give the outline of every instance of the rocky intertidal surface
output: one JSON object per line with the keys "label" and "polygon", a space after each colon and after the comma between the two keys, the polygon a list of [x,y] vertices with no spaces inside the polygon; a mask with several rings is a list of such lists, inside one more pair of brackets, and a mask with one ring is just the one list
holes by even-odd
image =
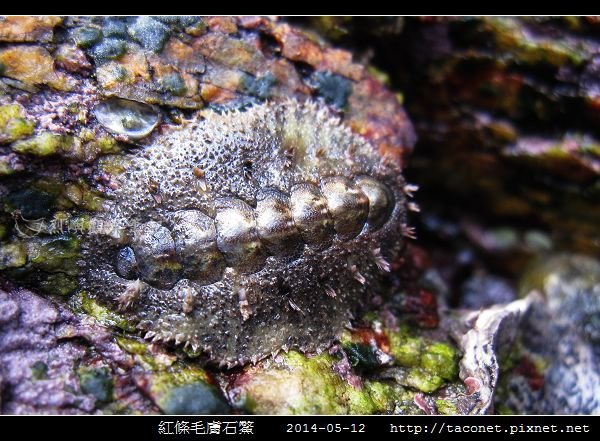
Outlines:
{"label": "rocky intertidal surface", "polygon": [[[461,166],[446,174],[445,164],[471,165],[469,140],[441,129],[456,127],[453,119],[443,119],[452,102],[423,111],[425,99],[448,85],[449,60],[463,60],[458,46],[435,58],[437,45],[398,74],[396,57],[383,71],[379,62],[392,41],[406,58],[427,44],[417,38],[424,33],[457,46],[455,33],[439,31],[474,25],[474,35],[515,35],[504,42],[502,68],[508,69],[528,54],[537,54],[523,70],[547,61],[588,66],[589,52],[574,60],[568,41],[561,53],[549,35],[533,48],[518,44],[528,28],[547,29],[547,22],[427,20],[318,18],[309,20],[254,17],[6,17],[0,20],[0,413],[163,413],[196,414],[237,412],[269,414],[477,414],[495,412],[598,413],[598,263],[592,258],[563,253],[522,273],[527,262],[558,249],[573,211],[566,205],[556,212],[547,200],[530,223],[487,223],[461,196],[481,197],[481,213],[493,212],[507,196],[503,189],[493,201],[480,190],[507,186],[502,177],[480,170],[460,187]],[[515,128],[530,120],[507,105],[487,119],[486,131],[510,144],[513,153],[532,139],[542,148],[557,134],[537,120],[536,131],[522,138]],[[560,181],[586,187],[594,173],[594,151],[568,148],[569,154],[554,158],[543,187]],[[593,209],[585,218],[572,251],[593,251],[595,234]],[[394,84],[404,84],[424,149],[408,162],[417,139]],[[562,146],[594,137],[579,124],[561,138]],[[417,187],[405,181],[406,175],[424,185],[422,215],[414,198]],[[488,105],[467,99],[462,100],[470,117]],[[435,193],[440,181],[448,184],[444,204]],[[497,169],[513,172],[512,162],[502,160]],[[576,29],[572,39],[588,42],[585,32]],[[470,189],[484,175],[491,184]],[[474,80],[464,80],[456,89],[474,87]],[[530,193],[524,192],[519,202],[527,209]],[[417,243],[413,224],[426,233]],[[415,73],[418,66],[430,66],[419,79]],[[464,117],[464,127],[484,127]],[[434,60],[446,67],[435,77]],[[535,158],[520,166],[546,165]],[[455,147],[444,153],[435,142]],[[455,215],[464,206],[466,218]],[[332,47],[332,39],[347,49]]]}

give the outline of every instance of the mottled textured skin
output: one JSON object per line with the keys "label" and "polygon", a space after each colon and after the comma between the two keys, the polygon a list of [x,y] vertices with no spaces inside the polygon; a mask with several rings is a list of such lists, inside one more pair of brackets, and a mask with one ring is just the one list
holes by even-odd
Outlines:
{"label": "mottled textured skin", "polygon": [[185,344],[208,353],[214,361],[229,366],[257,360],[282,349],[295,347],[305,351],[320,351],[329,345],[357,311],[369,304],[371,297],[385,293],[389,263],[402,252],[405,223],[404,181],[397,164],[382,157],[371,144],[345,126],[326,108],[318,104],[289,101],[280,104],[268,103],[238,111],[221,114],[208,112],[205,120],[188,122],[180,127],[167,129],[152,139],[152,144],[130,155],[127,170],[119,177],[119,185],[105,211],[93,218],[91,239],[85,245],[83,286],[93,296],[136,322],[148,338]]}

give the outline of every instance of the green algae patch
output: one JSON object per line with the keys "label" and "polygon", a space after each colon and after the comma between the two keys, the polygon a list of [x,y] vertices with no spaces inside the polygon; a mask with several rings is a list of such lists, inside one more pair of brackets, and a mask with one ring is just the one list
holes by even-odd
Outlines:
{"label": "green algae patch", "polygon": [[13,174],[18,171],[23,170],[23,165],[18,161],[17,156],[13,154],[5,155],[0,156],[0,177],[4,176],[8,176]]}
{"label": "green algae patch", "polygon": [[80,244],[78,239],[72,236],[61,236],[41,239],[33,241],[27,243],[27,253],[30,263],[38,269],[48,272],[61,272],[75,277],[78,273],[76,261],[80,256]]}
{"label": "green algae patch", "polygon": [[31,371],[31,377],[36,380],[42,380],[47,378],[48,368],[47,364],[41,361],[36,361],[36,362],[32,364],[30,369]]}
{"label": "green algae patch", "polygon": [[339,414],[348,413],[349,407],[348,397],[344,397],[346,386],[341,378],[333,372],[332,367],[334,361],[332,357],[324,354],[309,358],[303,356],[297,352],[291,351],[283,357],[282,363],[263,370],[251,371],[249,375],[250,379],[246,385],[242,399],[245,409],[253,413],[266,414]]}
{"label": "green algae patch", "polygon": [[199,381],[210,382],[210,378],[207,372],[199,366],[182,360],[178,360],[176,356],[160,351],[155,351],[150,348],[151,343],[138,339],[122,336],[116,336],[117,344],[125,351],[134,356],[136,362],[144,366],[145,370],[157,373],[157,377],[156,382],[161,384],[180,385]]}
{"label": "green algae patch", "polygon": [[13,151],[22,154],[29,154],[42,157],[58,154],[62,151],[66,151],[72,148],[75,140],[72,136],[57,134],[49,132],[44,132],[27,139],[18,141],[12,144]]}
{"label": "green algae patch", "polygon": [[24,246],[21,242],[14,242],[10,243],[0,244],[0,270],[4,270],[10,268],[17,268],[25,266],[27,262],[27,255],[26,250]]}
{"label": "green algae patch", "polygon": [[80,368],[77,372],[79,379],[81,389],[83,393],[94,396],[97,402],[104,404],[113,401],[113,379],[108,370],[109,369],[102,367],[104,368]]}
{"label": "green algae patch", "polygon": [[396,360],[399,365],[406,367],[415,367],[419,365],[421,356],[423,349],[423,340],[415,337],[411,337],[406,334],[399,332],[390,332],[388,335],[390,342],[390,353]]}
{"label": "green algae patch", "polygon": [[103,135],[96,137],[93,132],[86,129],[82,129],[78,136],[61,134],[50,132],[43,132],[25,139],[18,140],[11,145],[13,151],[20,154],[26,154],[41,157],[57,155],[72,161],[83,162],[91,162],[100,155],[119,153],[121,149],[117,141],[107,135]]}
{"label": "green algae patch", "polygon": [[98,148],[100,153],[105,154],[113,154],[121,152],[121,148],[119,144],[112,136],[105,135],[92,139],[91,143]]}
{"label": "green algae patch", "polygon": [[95,299],[91,298],[87,292],[82,291],[71,298],[71,303],[74,309],[78,309],[93,317],[106,327],[116,327],[128,332],[135,332],[135,325],[131,323],[119,314],[114,312],[95,301]]}
{"label": "green algae patch", "polygon": [[387,413],[391,412],[402,403],[412,400],[412,394],[402,386],[394,382],[387,382],[367,380],[364,384],[363,389],[363,393],[369,397],[374,405],[373,413]]}
{"label": "green algae patch", "polygon": [[78,272],[77,261],[80,257],[79,241],[75,237],[66,236],[43,237],[37,237],[21,242],[15,242],[8,244],[0,245],[0,269],[8,269],[12,275],[28,284],[35,280],[36,286],[46,293],[65,296],[75,291],[78,286]]}
{"label": "green algae patch", "polygon": [[129,353],[133,355],[144,355],[148,354],[148,346],[147,348],[148,343],[143,342],[136,339],[121,336],[117,336],[116,339],[119,346],[124,350]]}
{"label": "green algae patch", "polygon": [[77,279],[63,273],[58,272],[58,273],[51,274],[46,277],[45,280],[40,281],[40,287],[46,292],[62,296],[66,296],[76,291],[78,287],[78,283]]}
{"label": "green algae patch", "polygon": [[499,49],[505,52],[505,56],[515,58],[517,62],[535,65],[542,63],[547,63],[553,66],[559,67],[567,63],[579,65],[589,58],[588,49],[556,39],[538,38],[531,37],[519,22],[513,18],[490,17],[485,20],[485,28],[493,33]]}
{"label": "green algae patch", "polygon": [[33,133],[35,125],[34,123],[23,116],[22,109],[18,104],[0,105],[0,144],[12,142],[29,136]]}
{"label": "green algae patch", "polygon": [[32,235],[42,232],[46,234],[61,234],[69,232],[86,230],[90,224],[89,215],[81,214],[71,209],[75,207],[88,211],[100,211],[106,199],[87,184],[84,179],[80,179],[76,182],[64,183],[58,180],[42,179],[31,183],[25,188],[12,192],[7,196],[4,211],[19,215],[18,227],[25,233]]}
{"label": "green algae patch", "polygon": [[177,360],[175,356],[149,348],[151,344],[135,339],[117,335],[116,339],[119,346],[127,352],[133,355],[136,363],[144,369],[143,382],[143,387],[146,393],[160,409],[164,414],[204,414],[229,413],[229,408],[219,389],[212,382],[210,377],[206,371],[193,363],[182,360]]}
{"label": "green algae patch", "polygon": [[66,209],[71,207],[69,205],[74,205],[88,211],[98,211],[102,206],[105,199],[96,192],[91,189],[83,180],[77,181],[79,182],[65,185],[58,202],[64,204]]}
{"label": "green algae patch", "polygon": [[397,377],[397,379],[400,383],[425,393],[430,393],[434,392],[444,384],[444,380],[440,377],[425,370],[420,368],[415,368],[408,370],[405,376]]}
{"label": "green algae patch", "polygon": [[456,380],[458,373],[459,353],[455,348],[446,343],[430,341],[424,338],[412,336],[406,327],[396,332],[387,332],[390,344],[390,354],[395,358],[395,364],[401,368],[400,372],[396,375],[396,379],[400,384],[417,389],[422,392],[429,393],[434,392],[446,383]]}
{"label": "green algae patch", "polygon": [[102,157],[98,160],[97,165],[98,169],[104,173],[111,176],[117,176],[125,172],[126,169],[130,166],[130,162],[121,155],[106,155],[108,156]]}
{"label": "green algae patch", "polygon": [[455,379],[458,374],[458,354],[456,350],[447,344],[441,343],[434,343],[427,346],[421,358],[421,366],[425,371],[433,373],[448,381]]}
{"label": "green algae patch", "polygon": [[439,413],[439,414],[446,415],[455,415],[459,414],[458,407],[457,409],[456,405],[449,400],[441,399],[436,399],[435,402],[436,407]]}
{"label": "green algae patch", "polygon": [[398,384],[367,380],[363,384],[354,386],[334,371],[334,366],[337,361],[333,356],[326,354],[308,357],[292,350],[281,357],[280,361],[260,367],[249,368],[241,377],[239,387],[233,386],[233,393],[237,406],[248,412],[262,414],[367,414],[391,412],[398,403],[410,395]]}
{"label": "green algae patch", "polygon": [[[148,393],[164,414],[205,414],[228,413],[229,409],[225,399],[219,389],[211,383],[211,379],[205,370],[193,364],[181,361],[174,362],[168,357],[163,357],[159,354],[152,354],[147,350],[138,355],[143,362],[152,372],[148,377]],[[142,348],[135,345],[132,349],[139,352]]]}

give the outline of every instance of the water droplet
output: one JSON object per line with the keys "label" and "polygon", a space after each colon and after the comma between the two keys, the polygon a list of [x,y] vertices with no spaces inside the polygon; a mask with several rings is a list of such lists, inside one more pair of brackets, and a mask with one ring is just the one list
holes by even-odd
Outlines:
{"label": "water droplet", "polygon": [[149,135],[159,122],[159,112],[152,106],[138,102],[119,98],[112,98],[101,103],[94,109],[94,113],[100,124],[113,133],[125,135],[132,139],[138,139]]}

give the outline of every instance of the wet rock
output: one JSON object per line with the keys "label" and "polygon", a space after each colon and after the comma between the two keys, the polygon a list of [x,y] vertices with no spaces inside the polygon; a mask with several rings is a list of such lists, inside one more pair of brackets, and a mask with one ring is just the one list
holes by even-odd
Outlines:
{"label": "wet rock", "polygon": [[46,49],[40,46],[9,46],[0,50],[0,63],[3,67],[2,71],[2,75],[18,80],[30,86],[47,85],[55,89],[65,91],[71,90],[75,85],[75,81],[65,75],[61,72],[57,72],[54,67],[54,59]]}
{"label": "wet rock", "polygon": [[10,175],[23,170],[25,168],[21,160],[18,155],[14,154],[9,154],[5,155],[0,155],[0,176],[5,176]]}
{"label": "wet rock", "polygon": [[346,107],[348,98],[350,95],[352,86],[351,82],[342,76],[330,74],[325,72],[315,72],[313,77],[318,95],[322,97],[327,103],[343,110]]}
{"label": "wet rock", "polygon": [[232,400],[245,410],[253,413],[264,414],[366,414],[394,409],[396,401],[400,403],[406,394],[401,387],[376,382],[353,386],[349,384],[333,371],[334,360],[331,356],[323,355],[307,358],[295,352],[290,352],[269,365],[248,370],[231,385],[230,393]]}
{"label": "wet rock", "polygon": [[480,273],[475,274],[463,284],[459,305],[468,309],[476,309],[502,303],[508,303],[516,299],[516,294],[515,289],[509,284],[507,280],[499,277]]}
{"label": "wet rock", "polygon": [[21,244],[17,243],[9,243],[0,245],[0,269],[4,270],[8,268],[16,268],[24,266],[26,264],[27,258],[26,252],[24,248]]}
{"label": "wet rock", "polygon": [[480,311],[466,314],[463,319],[466,323],[472,323],[471,328],[461,337],[460,346],[464,354],[460,364],[460,378],[464,381],[468,395],[473,396],[475,405],[469,412],[476,414],[491,413],[493,409],[493,399],[500,371],[499,357],[510,350],[516,337],[521,320],[528,311],[534,299],[531,296],[505,305],[499,305]]}
{"label": "wet rock", "polygon": [[135,380],[137,385],[156,405],[164,414],[217,414],[229,413],[230,408],[221,391],[215,383],[214,377],[195,363],[188,360],[177,360],[176,356],[157,350],[151,346],[129,338],[119,338],[118,343],[126,351],[133,355],[137,363],[145,369],[138,369],[135,374]]}
{"label": "wet rock", "polygon": [[[89,387],[80,387],[80,378],[76,373],[79,367],[94,370],[94,363],[100,358],[108,365],[130,369],[132,365],[129,356],[118,348],[104,328],[92,323],[81,321],[64,307],[24,290],[16,290],[10,293],[0,292],[0,375],[2,379],[3,398],[1,410],[3,414],[28,414],[32,413],[75,414],[97,412],[98,399],[95,394],[99,395],[102,388],[92,387],[93,381],[87,383]],[[152,412],[154,407],[138,392],[127,385],[126,373],[115,386],[116,392],[129,411]],[[89,353],[91,347],[95,352]]]}
{"label": "wet rock", "polygon": [[71,36],[76,45],[82,48],[89,48],[98,43],[102,39],[103,35],[102,31],[95,27],[89,27],[84,26],[73,29]]}
{"label": "wet rock", "polygon": [[150,17],[138,17],[135,22],[131,27],[129,31],[130,35],[146,49],[155,52],[160,52],[169,36],[170,29],[158,21]]}
{"label": "wet rock", "polygon": [[272,93],[272,89],[278,80],[270,73],[260,77],[245,76],[243,80],[245,89],[251,95],[263,100],[271,97]]}
{"label": "wet rock", "polygon": [[44,43],[51,42],[54,34],[53,30],[55,26],[59,25],[63,20],[59,17],[49,17],[41,16],[37,17],[29,16],[5,16],[0,19],[0,41],[7,42],[35,42]]}
{"label": "wet rock", "polygon": [[107,17],[103,23],[102,29],[102,33],[105,37],[109,37],[124,38],[128,36],[128,23],[121,17]]}
{"label": "wet rock", "polygon": [[600,277],[600,262],[587,257],[574,255],[557,255],[534,264],[524,275],[521,285],[521,293],[535,292],[537,296],[532,308],[520,330],[519,344],[508,357],[496,402],[503,413],[585,414],[600,414],[598,395],[600,390],[600,377],[598,358],[600,354],[599,326],[600,308],[598,289]]}
{"label": "wet rock", "polygon": [[0,106],[0,144],[12,142],[28,136],[32,134],[35,126],[33,122],[25,118],[24,116],[22,107],[16,104]]}
{"label": "wet rock", "polygon": [[225,401],[215,387],[202,382],[198,382],[172,388],[165,395],[158,399],[157,403],[161,409],[165,414],[186,415],[195,415],[218,414],[228,413],[229,409]]}
{"label": "wet rock", "polygon": [[92,66],[90,62],[87,59],[84,52],[80,49],[74,46],[65,44],[58,47],[54,55],[57,65],[70,72],[77,73],[86,74],[91,70]]}
{"label": "wet rock", "polygon": [[91,395],[100,403],[106,403],[113,400],[113,381],[106,368],[98,368],[94,369],[80,369],[78,373],[80,385],[82,392],[86,394]]}
{"label": "wet rock", "polygon": [[475,407],[475,402],[464,396],[464,387],[457,377],[458,371],[459,353],[452,344],[433,340],[405,326],[398,330],[387,329],[374,315],[369,317],[370,326],[357,328],[344,334],[339,347],[335,347],[326,354],[308,356],[292,351],[243,370],[242,374],[232,378],[227,387],[229,397],[239,408],[254,413],[285,414],[324,413],[384,413],[407,414],[437,413],[435,401],[440,399],[440,407],[448,411],[453,409],[461,414]]}
{"label": "wet rock", "polygon": [[520,289],[521,293],[525,293],[535,290],[541,290],[547,300],[547,309],[555,318],[554,323],[576,331],[586,340],[595,345],[600,344],[600,288],[598,284],[600,279],[600,262],[594,259],[583,256],[571,255],[559,255],[533,265],[523,277]]}
{"label": "wet rock", "polygon": [[[407,20],[401,37],[395,40],[395,46],[404,46],[403,56],[385,59],[386,65],[405,86],[408,106],[417,125],[420,142],[412,176],[422,187],[423,212],[429,212],[449,198],[454,202],[445,209],[459,220],[469,216],[489,224],[505,221],[551,231],[554,244],[566,249],[599,255],[597,225],[600,219],[600,212],[596,209],[598,197],[597,185],[600,169],[595,147],[598,143],[598,122],[596,59],[597,43],[591,36],[596,25],[584,18],[573,20],[541,17],[537,19],[484,17],[441,20]],[[394,43],[380,41],[384,51],[391,55]],[[561,40],[556,35],[569,36]]]}
{"label": "wet rock", "polygon": [[97,64],[101,64],[107,61],[117,59],[124,55],[127,50],[127,43],[123,40],[115,38],[105,38],[91,49],[90,53]]}

